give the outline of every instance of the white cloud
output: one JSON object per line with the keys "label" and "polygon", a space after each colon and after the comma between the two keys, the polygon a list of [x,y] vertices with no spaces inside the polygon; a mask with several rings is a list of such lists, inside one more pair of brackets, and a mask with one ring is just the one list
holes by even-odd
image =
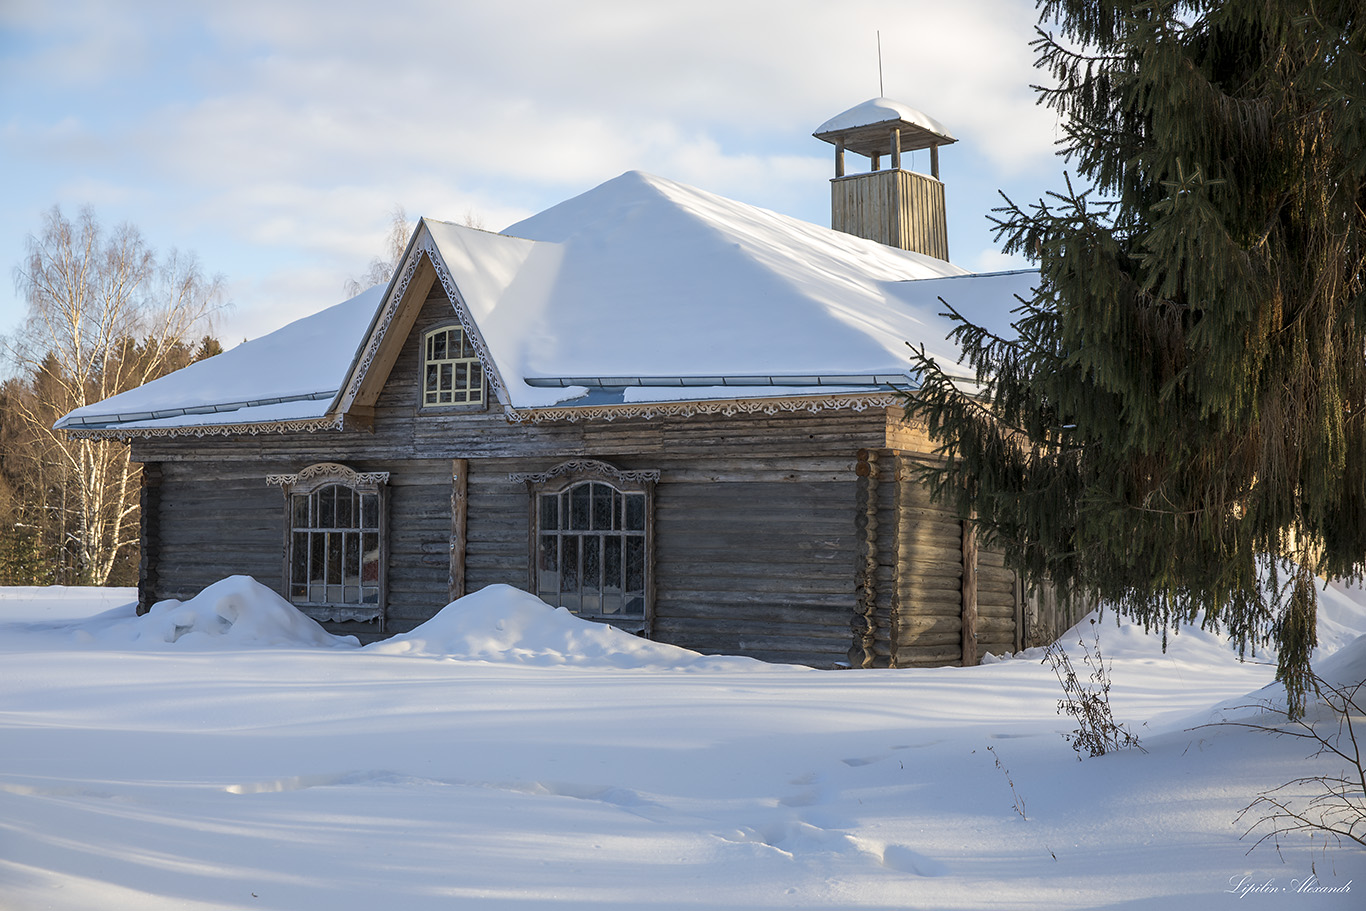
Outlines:
{"label": "white cloud", "polygon": [[[234,278],[240,314],[284,311],[260,294],[312,300],[364,269],[382,237],[392,205],[459,222],[471,210],[496,229],[632,168],[647,170],[768,207],[824,222],[828,211],[829,149],[809,134],[822,120],[877,93],[877,30],[881,29],[885,91],[943,121],[973,153],[974,172],[956,171],[950,199],[985,199],[1006,181],[1052,167],[1053,115],[1033,105],[1030,41],[1034,11],[1019,0],[960,0],[952,4],[911,0],[700,0],[682,5],[616,0],[489,2],[485,0],[413,0],[376,6],[359,0],[252,1],[125,4],[24,1],[0,13],[25,44],[0,50],[0,73],[19,74],[22,84],[0,89],[0,101],[42,96],[5,120],[0,167],[24,177],[12,214],[0,214],[0,237],[52,202],[95,202],[110,223],[132,217],[150,238],[195,242],[202,261]],[[0,297],[0,331],[15,317]],[[970,235],[963,248],[985,248],[987,238]]]}

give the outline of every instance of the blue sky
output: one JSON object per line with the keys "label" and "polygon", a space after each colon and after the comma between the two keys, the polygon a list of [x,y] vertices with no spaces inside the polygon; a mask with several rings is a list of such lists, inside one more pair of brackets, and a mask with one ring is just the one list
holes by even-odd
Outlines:
{"label": "blue sky", "polygon": [[[428,0],[290,2],[283,0],[88,2],[77,0],[1,0],[0,5],[0,169],[5,185],[0,225],[0,335],[14,330],[25,313],[11,276],[46,211],[58,204],[69,216],[88,203],[106,225],[133,222],[154,247],[195,251],[206,271],[224,274],[233,303],[217,330],[231,344],[343,299],[345,286],[380,251],[393,207],[455,222],[471,216],[495,231],[630,169],[644,170],[820,224],[828,224],[832,149],[809,134],[828,117],[878,94],[877,31],[881,30],[884,94],[927,112],[961,140],[941,152],[953,261],[973,270],[1010,267],[996,251],[986,216],[1002,190],[1024,203],[1061,183],[1055,116],[1036,105],[1029,85],[1044,76],[1032,68],[1033,4],[1025,0],[851,0],[844,2],[585,0],[581,2]],[[928,171],[923,151],[910,164]]]}

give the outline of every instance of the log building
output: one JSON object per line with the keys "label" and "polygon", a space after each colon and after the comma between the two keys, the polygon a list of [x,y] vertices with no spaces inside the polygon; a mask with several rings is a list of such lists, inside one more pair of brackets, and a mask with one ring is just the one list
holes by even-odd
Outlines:
{"label": "log building", "polygon": [[[973,275],[947,262],[942,183],[900,168],[902,150],[943,146],[953,140],[939,125],[904,106],[879,98],[830,121],[816,135],[836,144],[833,231],[647,175],[631,172],[497,234],[423,218],[389,284],[128,393],[73,412],[58,424],[69,433],[130,439],[143,470],[140,611],[163,598],[185,599],[227,574],[248,573],[333,630],[372,639],[410,630],[465,593],[493,583],[511,583],[578,614],[694,650],[824,666],[884,667],[964,664],[1034,643],[1059,620],[1037,616],[1000,555],[978,545],[970,521],[931,502],[913,470],[936,446],[903,412],[909,341],[955,364],[940,300],[997,327],[1034,279],[1031,272]],[[872,158],[870,175],[844,174],[846,150]]]}

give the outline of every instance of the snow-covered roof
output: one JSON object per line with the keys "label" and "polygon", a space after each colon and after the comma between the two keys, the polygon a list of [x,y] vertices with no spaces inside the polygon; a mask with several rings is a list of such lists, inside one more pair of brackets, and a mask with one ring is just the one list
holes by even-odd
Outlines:
{"label": "snow-covered roof", "polygon": [[[940,297],[976,320],[1005,331],[1016,296],[1029,294],[1036,272],[973,275],[947,262],[823,228],[651,175],[631,171],[497,234],[430,219],[420,222],[407,256],[428,256],[451,289],[502,388],[503,406],[513,411],[622,403],[737,399],[883,389],[890,383],[909,386],[907,342],[924,346],[945,364],[957,361]],[[390,309],[401,305],[403,283],[397,275],[387,288],[377,289],[152,383],[67,415],[58,427],[136,431],[336,418],[370,359],[365,346],[379,344]]]}
{"label": "snow-covered roof", "polygon": [[355,297],[284,326],[278,330],[129,391],[70,412],[55,425],[62,429],[99,428],[114,425],[127,429],[315,420],[325,417],[385,290],[377,285]]}
{"label": "snow-covered roof", "polygon": [[879,97],[864,102],[826,121],[812,135],[830,143],[842,141],[849,150],[862,154],[869,155],[874,152],[885,154],[889,152],[890,127],[897,126],[902,130],[901,149],[907,151],[954,143],[955,139],[942,124],[922,112],[903,103],[889,98]]}

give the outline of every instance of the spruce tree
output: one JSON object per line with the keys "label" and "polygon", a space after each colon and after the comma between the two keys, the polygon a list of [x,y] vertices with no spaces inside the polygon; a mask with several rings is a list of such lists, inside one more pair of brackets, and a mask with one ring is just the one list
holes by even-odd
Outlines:
{"label": "spruce tree", "polygon": [[[1318,579],[1361,579],[1366,558],[1366,17],[1360,0],[1042,0],[1036,64],[1052,76],[1039,98],[1060,115],[1062,151],[1078,178],[1031,206],[1004,205],[996,222],[1005,249],[1037,263],[1041,278],[1032,299],[1017,302],[1015,334],[1006,339],[962,320],[955,333],[980,384],[968,391],[922,354],[914,358],[923,385],[907,406],[942,440],[944,460],[927,478],[939,496],[972,510],[1028,578],[1053,582],[1064,597],[1101,597],[1148,628],[1166,631],[1204,611],[1205,624],[1226,629],[1244,649],[1272,642],[1292,715],[1302,712],[1311,668]],[[1280,559],[1294,561],[1289,577],[1275,573]]]}

